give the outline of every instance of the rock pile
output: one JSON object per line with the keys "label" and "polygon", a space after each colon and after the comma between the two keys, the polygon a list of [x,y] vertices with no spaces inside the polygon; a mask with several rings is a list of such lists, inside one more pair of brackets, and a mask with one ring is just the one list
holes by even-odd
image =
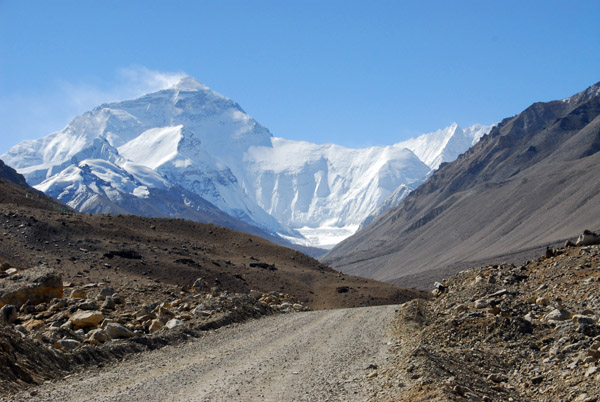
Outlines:
{"label": "rock pile", "polygon": [[[111,344],[119,345],[116,357],[139,351],[139,345],[155,347],[192,336],[199,336],[200,331],[263,315],[308,310],[305,306],[289,295],[277,292],[264,293],[253,291],[248,294],[231,294],[201,285],[200,279],[192,289],[178,288],[174,286],[165,291],[163,284],[160,289],[138,289],[134,292],[130,289],[115,289],[104,284],[92,283],[79,287],[74,287],[70,284],[56,283],[56,274],[40,268],[23,271],[12,270],[0,283],[2,307],[0,311],[0,325],[5,333],[11,334],[0,346],[0,364],[11,371],[12,375],[4,375],[0,383],[0,392],[14,391],[26,384],[34,384],[57,375],[79,364],[93,364],[111,357],[107,350],[115,350]],[[15,359],[14,345],[19,338],[27,341],[27,346],[19,360],[31,369],[19,368]],[[36,360],[43,354],[51,358],[45,372],[42,366],[36,368]]]}
{"label": "rock pile", "polygon": [[428,400],[533,401],[598,401],[600,395],[600,244],[577,247],[573,246],[556,250],[522,266],[506,264],[489,266],[462,272],[448,280],[435,286],[433,300],[415,300],[401,305],[394,327],[394,369],[376,379],[385,392],[378,394],[378,400],[398,400],[423,401]]}

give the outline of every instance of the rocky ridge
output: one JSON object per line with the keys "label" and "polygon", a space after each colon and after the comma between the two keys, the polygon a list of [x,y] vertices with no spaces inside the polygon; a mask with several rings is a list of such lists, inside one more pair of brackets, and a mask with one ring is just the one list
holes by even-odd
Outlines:
{"label": "rocky ridge", "polygon": [[502,264],[467,270],[435,285],[433,300],[414,300],[401,305],[393,330],[395,340],[390,346],[393,351],[393,360],[386,369],[373,377],[373,386],[379,390],[376,400],[428,401],[432,400],[525,401],[597,401],[600,396],[600,321],[600,238],[589,233],[581,236],[578,248],[569,242],[564,249],[549,249],[544,256],[522,265]]}

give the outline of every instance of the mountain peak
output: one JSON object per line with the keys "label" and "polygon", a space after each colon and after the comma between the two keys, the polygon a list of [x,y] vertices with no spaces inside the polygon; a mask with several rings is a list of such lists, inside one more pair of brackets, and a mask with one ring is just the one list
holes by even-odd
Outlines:
{"label": "mountain peak", "polygon": [[179,82],[172,87],[174,89],[186,91],[208,90],[209,88],[204,85],[192,77],[190,76],[185,76],[179,80]]}

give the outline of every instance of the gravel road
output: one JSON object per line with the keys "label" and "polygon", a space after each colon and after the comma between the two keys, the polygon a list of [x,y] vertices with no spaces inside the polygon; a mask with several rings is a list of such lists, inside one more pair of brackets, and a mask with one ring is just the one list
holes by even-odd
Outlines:
{"label": "gravel road", "polygon": [[273,316],[209,332],[204,337],[181,344],[138,355],[128,360],[103,369],[74,375],[60,382],[44,384],[34,390],[35,398],[28,391],[17,400],[60,401],[329,401],[363,401],[376,398],[372,380],[377,370],[369,365],[376,365],[379,370],[386,366],[389,340],[386,335],[396,307],[391,306],[319,311]]}

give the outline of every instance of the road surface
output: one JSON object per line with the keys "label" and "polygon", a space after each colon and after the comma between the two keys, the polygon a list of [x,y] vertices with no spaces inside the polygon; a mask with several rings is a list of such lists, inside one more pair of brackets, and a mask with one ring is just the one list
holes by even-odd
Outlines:
{"label": "road surface", "polygon": [[25,400],[54,401],[307,401],[362,401],[377,399],[373,382],[376,372],[386,366],[386,357],[389,352],[388,325],[393,318],[396,306],[319,311],[272,316],[211,331],[201,338],[149,352],[142,353],[124,361],[102,369],[76,374],[60,382],[48,383],[34,389],[38,395],[31,397],[30,391],[23,394]]}

